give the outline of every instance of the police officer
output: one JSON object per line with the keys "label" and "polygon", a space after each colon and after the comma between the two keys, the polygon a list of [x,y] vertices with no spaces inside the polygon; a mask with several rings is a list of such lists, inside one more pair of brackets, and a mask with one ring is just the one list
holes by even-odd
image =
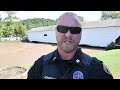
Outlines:
{"label": "police officer", "polygon": [[103,63],[103,62],[97,59],[98,58],[91,57],[88,55],[82,52],[80,48],[78,46],[81,39],[82,31],[82,26],[78,17],[76,14],[69,12],[67,12],[60,16],[56,24],[56,28],[55,32],[56,34],[57,46],[58,46],[56,50],[46,55],[41,56],[38,60],[36,60],[32,67],[29,70],[27,79],[113,79],[113,77],[109,70],[108,69]]}

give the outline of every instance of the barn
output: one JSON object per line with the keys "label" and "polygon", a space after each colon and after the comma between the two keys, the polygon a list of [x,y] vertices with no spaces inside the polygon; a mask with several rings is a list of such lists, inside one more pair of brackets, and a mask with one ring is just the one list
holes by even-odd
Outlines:
{"label": "barn", "polygon": [[58,43],[56,42],[55,31],[55,26],[57,25],[55,25],[51,26],[41,27],[33,28],[27,32],[28,40],[31,42],[40,42],[53,43]]}
{"label": "barn", "polygon": [[[117,40],[120,35],[120,19],[112,19],[110,20],[106,20],[94,21],[86,22],[82,23],[82,36],[81,40],[80,45],[87,45],[92,46],[105,47],[112,42],[114,42],[115,44],[116,38]],[[56,25],[52,25],[54,26],[49,26],[43,27],[33,28],[27,32],[28,40],[32,42],[32,41],[43,42],[52,43],[56,43],[55,30]]]}

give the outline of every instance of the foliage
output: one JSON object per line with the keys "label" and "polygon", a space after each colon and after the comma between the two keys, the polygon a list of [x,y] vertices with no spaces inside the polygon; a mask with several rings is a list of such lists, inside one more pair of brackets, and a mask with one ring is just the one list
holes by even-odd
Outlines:
{"label": "foliage", "polygon": [[115,45],[112,41],[110,44],[109,43],[105,49],[107,50],[110,50],[115,49]]}
{"label": "foliage", "polygon": [[29,19],[23,20],[21,21],[23,25],[24,25],[28,28],[26,29],[29,30],[36,27],[46,26],[55,25],[56,21],[51,19],[37,18],[33,18],[35,19]]}
{"label": "foliage", "polygon": [[21,23],[16,23],[14,28],[14,32],[15,36],[20,37],[22,37],[26,35],[26,26],[25,26]]}
{"label": "foliage", "polygon": [[84,22],[84,17],[80,16],[79,17],[80,21],[83,22]]}
{"label": "foliage", "polygon": [[101,18],[101,20],[113,19],[117,19],[120,18],[120,12],[116,11],[102,11],[101,15],[102,13]]}
{"label": "foliage", "polygon": [[[57,19],[55,20],[42,18],[32,18],[34,19],[29,19],[23,20],[21,21],[23,25],[26,25],[28,31],[29,30],[33,28],[45,26],[49,26],[57,24],[56,23]],[[84,18],[80,16],[79,15],[79,19],[83,22],[84,22]]]}
{"label": "foliage", "polygon": [[17,20],[21,20],[15,16],[15,13],[17,12],[11,11],[6,11],[4,12],[8,15],[7,16],[4,20],[3,18],[3,22],[1,18],[0,20],[0,37],[10,37],[11,36],[22,37],[26,35],[26,26],[21,23],[20,21],[15,21]]}
{"label": "foliage", "polygon": [[3,37],[3,31],[5,27],[4,23],[0,20],[0,37]]}

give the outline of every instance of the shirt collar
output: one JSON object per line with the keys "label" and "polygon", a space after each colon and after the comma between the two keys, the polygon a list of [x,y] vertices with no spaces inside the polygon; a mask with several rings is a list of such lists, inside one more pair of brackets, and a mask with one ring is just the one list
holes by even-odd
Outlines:
{"label": "shirt collar", "polygon": [[[80,55],[82,54],[81,48],[78,47],[76,52],[72,60],[70,60],[70,63],[80,64],[78,63],[82,62],[78,59],[80,59],[79,56]],[[57,49],[53,52],[54,54],[53,53],[54,56],[52,62],[53,64],[56,60],[61,59],[59,53],[58,54],[58,49]]]}

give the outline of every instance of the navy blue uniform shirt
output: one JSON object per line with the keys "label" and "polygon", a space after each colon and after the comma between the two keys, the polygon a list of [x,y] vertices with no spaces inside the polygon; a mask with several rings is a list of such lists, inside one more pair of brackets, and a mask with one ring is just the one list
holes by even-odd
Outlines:
{"label": "navy blue uniform shirt", "polygon": [[99,60],[96,58],[91,57],[88,55],[82,52],[80,48],[78,48],[76,53],[75,54],[74,58],[70,60],[62,60],[59,55],[57,49],[53,52],[50,53],[46,55],[44,55],[37,60],[36,60],[34,64],[30,69],[28,73],[28,75],[27,79],[113,79],[113,77],[109,70],[108,69],[103,63],[103,62]]}

